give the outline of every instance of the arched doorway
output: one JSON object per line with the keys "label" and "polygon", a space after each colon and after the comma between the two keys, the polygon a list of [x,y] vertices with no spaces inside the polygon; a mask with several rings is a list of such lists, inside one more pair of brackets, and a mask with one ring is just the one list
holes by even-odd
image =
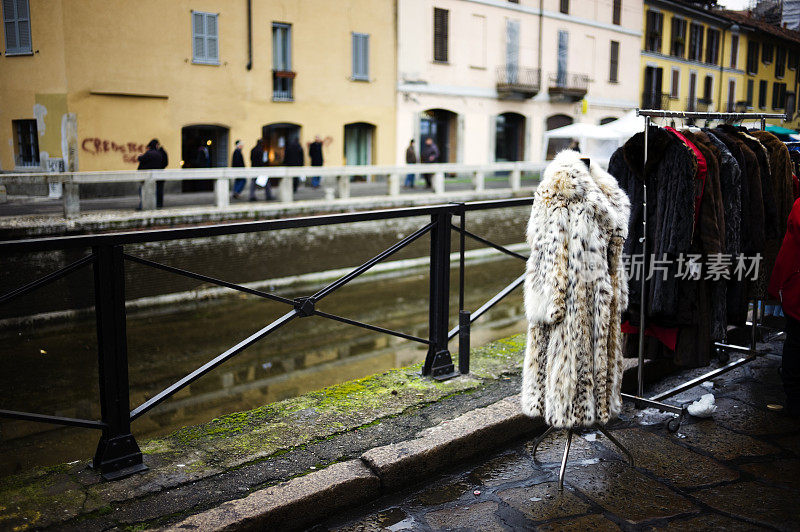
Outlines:
{"label": "arched doorway", "polygon": [[457,152],[457,114],[451,111],[440,109],[430,109],[420,113],[420,128],[419,149],[420,151],[424,148],[425,140],[430,137],[438,147],[440,155],[438,162],[456,162]]}
{"label": "arched doorway", "polygon": [[293,140],[300,142],[301,125],[290,123],[273,123],[262,126],[262,138],[264,141],[264,150],[268,157],[267,165],[272,166],[281,166],[283,162],[285,147]]}
{"label": "arched doorway", "polygon": [[373,164],[373,154],[374,138],[376,129],[375,125],[363,122],[357,122],[344,125],[344,157],[346,165],[368,165]]}
{"label": "arched doorway", "polygon": [[[223,126],[200,124],[182,127],[182,133],[181,164],[182,168],[193,168],[226,167],[228,158],[228,144],[229,128]],[[213,191],[213,180],[183,180],[181,187],[182,192]]]}
{"label": "arched doorway", "polygon": [[496,119],[495,137],[495,161],[519,161],[524,159],[525,116],[517,113],[510,112],[498,115]]}
{"label": "arched doorway", "polygon": [[[546,156],[546,160],[550,160],[554,158],[557,153],[569,147],[572,142],[572,139],[552,138],[548,140]],[[558,115],[552,115],[546,119],[546,130],[548,131],[572,124],[574,119],[567,115],[560,114]]]}

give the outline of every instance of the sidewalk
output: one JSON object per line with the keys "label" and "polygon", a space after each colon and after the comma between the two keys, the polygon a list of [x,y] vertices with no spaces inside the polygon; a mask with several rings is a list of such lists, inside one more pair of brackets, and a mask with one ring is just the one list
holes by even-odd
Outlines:
{"label": "sidewalk", "polygon": [[[563,431],[549,436],[540,447],[534,461],[530,438],[494,454],[481,457],[425,484],[381,500],[314,527],[314,531],[411,530],[652,530],[797,530],[800,526],[800,422],[766,408],[766,404],[782,402],[777,356],[769,356],[714,380],[713,390],[699,386],[676,397],[677,402],[690,401],[709,391],[716,396],[718,408],[712,419],[688,418],[674,435],[669,433],[662,422],[667,416],[653,411],[636,411],[628,404],[612,432],[635,456],[635,468],[629,467],[613,445],[597,432],[589,432],[573,438],[563,494],[557,491],[557,478],[565,440]],[[652,392],[675,385],[695,370],[661,382]],[[780,344],[772,344],[771,349],[780,352]]]}

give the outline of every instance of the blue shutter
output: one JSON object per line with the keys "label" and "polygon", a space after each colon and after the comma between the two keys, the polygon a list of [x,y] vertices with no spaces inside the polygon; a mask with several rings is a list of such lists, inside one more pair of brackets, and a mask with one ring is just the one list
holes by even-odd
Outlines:
{"label": "blue shutter", "polygon": [[352,33],[352,78],[358,80],[369,80],[369,34]]}
{"label": "blue shutter", "polygon": [[193,61],[204,61],[206,57],[205,46],[205,36],[204,13],[194,12],[192,13],[193,53]]}
{"label": "blue shutter", "polygon": [[217,14],[192,11],[192,18],[193,62],[212,64],[219,64],[218,41],[218,31]]}
{"label": "blue shutter", "polygon": [[562,87],[566,85],[567,77],[568,40],[568,35],[567,31],[559,30],[558,33],[557,72],[557,82],[558,86]]}
{"label": "blue shutter", "polygon": [[206,13],[205,16],[206,51],[206,60],[210,62],[217,63],[219,58],[218,49],[218,39],[217,18],[217,14]]}
{"label": "blue shutter", "polygon": [[15,54],[32,53],[29,6],[28,0],[3,0],[3,13],[6,53],[11,55]]}

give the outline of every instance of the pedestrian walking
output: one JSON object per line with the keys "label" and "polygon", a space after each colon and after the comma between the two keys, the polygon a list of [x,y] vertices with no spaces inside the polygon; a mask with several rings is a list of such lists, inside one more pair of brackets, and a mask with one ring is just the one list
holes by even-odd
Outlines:
{"label": "pedestrian walking", "polygon": [[[163,207],[164,192],[165,180],[156,180],[156,207],[160,209]],[[158,143],[158,151],[162,158],[160,169],[165,169],[168,165],[168,157],[167,153],[157,139],[153,139]]]}
{"label": "pedestrian walking", "polygon": [[[316,135],[313,142],[309,143],[308,148],[309,158],[311,166],[323,166],[323,154],[322,150],[323,146],[329,143],[332,139],[328,137],[323,141],[319,135]],[[321,176],[313,176],[309,185],[313,188],[318,188],[320,185]]]}
{"label": "pedestrian walking", "polygon": [[[267,154],[264,149],[264,143],[263,139],[259,139],[254,147],[252,148],[250,153],[251,167],[260,167],[267,166]],[[249,196],[249,201],[256,201],[256,185],[257,178],[253,178],[250,183]],[[267,179],[264,186],[265,190],[265,197],[267,201],[273,200],[274,198],[269,181],[269,179]]]}
{"label": "pedestrian walking", "polygon": [[[406,153],[406,164],[417,164],[417,158],[415,148],[415,143],[414,139],[411,139],[407,148]],[[408,173],[405,180],[404,187],[409,188],[414,188],[414,184],[416,175],[415,173]]]}
{"label": "pedestrian walking", "polygon": [[[242,152],[243,144],[241,140],[236,140],[234,149],[231,160],[231,166],[235,168],[245,167],[245,161]],[[235,199],[239,199],[240,195],[244,188],[246,183],[246,178],[236,178],[234,182],[233,192],[233,196]]]}
{"label": "pedestrian walking", "polygon": [[786,397],[786,412],[795,417],[800,416],[800,198],[794,204],[789,216],[786,233],[777,257],[770,281],[769,288],[769,295],[781,302],[786,321],[786,336],[783,349],[781,368],[781,376]]}
{"label": "pedestrian walking", "polygon": [[210,168],[210,154],[207,146],[202,145],[198,147],[197,156],[195,162],[195,167],[200,168]]}
{"label": "pedestrian walking", "polygon": [[[285,149],[283,164],[286,166],[304,166],[304,153],[299,141],[295,136],[289,142]],[[299,186],[300,181],[300,177],[293,177],[293,191],[296,192]]]}
{"label": "pedestrian walking", "polygon": [[[147,144],[145,153],[138,156],[139,163],[137,169],[138,170],[152,170],[164,168],[164,157],[159,151],[160,145],[158,139],[153,139]],[[139,195],[140,201],[137,210],[142,210],[142,185],[139,186]],[[162,205],[163,203],[163,180],[162,182]],[[158,192],[158,181],[156,184],[156,189]],[[157,200],[157,207],[162,206],[158,204],[158,197]]]}
{"label": "pedestrian walking", "polygon": [[[425,141],[425,145],[422,150],[421,155],[421,163],[434,163],[439,162],[440,153],[437,145],[436,145],[431,137],[427,137]],[[425,180],[427,189],[431,188],[432,173],[426,173],[422,176]]]}

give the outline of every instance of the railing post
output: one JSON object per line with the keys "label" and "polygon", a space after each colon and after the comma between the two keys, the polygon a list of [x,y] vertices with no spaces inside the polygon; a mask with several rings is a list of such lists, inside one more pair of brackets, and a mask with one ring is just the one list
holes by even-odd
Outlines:
{"label": "railing post", "polygon": [[435,224],[431,231],[430,274],[429,283],[430,288],[429,311],[429,338],[430,344],[422,372],[423,376],[431,376],[438,380],[443,380],[459,375],[455,371],[451,356],[448,348],[448,331],[450,280],[450,257],[452,212],[448,210],[432,215],[432,220]]}
{"label": "railing post", "polygon": [[107,425],[103,430],[93,461],[93,466],[107,480],[116,480],[147,469],[142,460],[142,454],[130,430],[130,416],[126,327],[124,263],[122,246],[98,246],[93,249],[95,257],[94,270],[94,285],[97,331],[99,384],[102,421]]}
{"label": "railing post", "polygon": [[458,358],[459,364],[459,373],[464,374],[468,374],[470,365],[470,331],[471,325],[470,320],[471,312],[464,310],[459,310],[459,354]]}
{"label": "railing post", "polygon": [[283,176],[280,181],[278,193],[278,198],[280,202],[289,203],[293,201],[293,177],[289,176]]}
{"label": "railing post", "polygon": [[336,176],[322,176],[322,183],[325,201],[331,201],[335,199],[336,189]]}
{"label": "railing post", "polygon": [[225,178],[215,180],[215,205],[219,208],[224,208],[229,206],[230,202],[230,189],[229,180]]}
{"label": "railing post", "polygon": [[433,179],[433,189],[434,193],[439,194],[444,193],[445,189],[444,172],[435,172]]}
{"label": "railing post", "polygon": [[62,198],[65,218],[73,218],[79,216],[80,212],[79,187],[78,183],[63,183],[63,189]]}
{"label": "railing post", "polygon": [[511,172],[510,177],[510,187],[512,191],[519,191],[521,188],[521,171],[519,167],[515,167]]}
{"label": "railing post", "polygon": [[339,199],[350,199],[350,182],[351,176],[347,175],[341,175],[337,177],[337,190]]}
{"label": "railing post", "polygon": [[400,175],[397,173],[393,173],[388,176],[389,196],[398,196],[400,192]]}
{"label": "railing post", "polygon": [[156,183],[151,172],[148,172],[147,176],[143,182],[141,188],[141,202],[142,210],[152,210],[156,209]]}
{"label": "railing post", "polygon": [[476,171],[474,175],[473,182],[473,187],[475,191],[481,191],[485,190],[485,175],[483,171]]}

